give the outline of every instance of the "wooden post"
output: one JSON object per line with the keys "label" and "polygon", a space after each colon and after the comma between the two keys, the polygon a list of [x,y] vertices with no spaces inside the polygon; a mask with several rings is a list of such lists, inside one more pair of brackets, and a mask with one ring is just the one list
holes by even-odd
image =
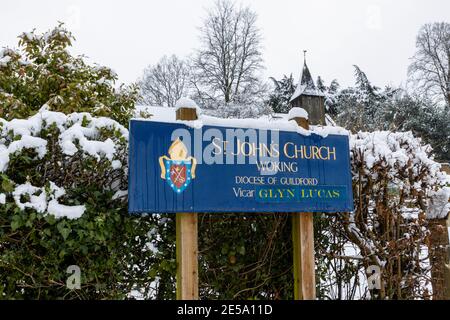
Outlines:
{"label": "wooden post", "polygon": [[433,290],[433,300],[450,300],[450,281],[449,248],[449,236],[447,226],[447,218],[443,219],[433,219],[428,221],[430,233],[429,249],[431,268],[431,282]]}
{"label": "wooden post", "polygon": [[198,213],[176,213],[176,242],[177,264],[177,300],[198,300]]}
{"label": "wooden post", "polygon": [[[292,230],[294,278],[294,300],[316,300],[315,277],[314,244],[313,213],[310,212],[292,213]],[[295,117],[288,120],[295,120],[297,124],[305,129],[309,129],[308,119],[299,117]]]}
{"label": "wooden post", "polygon": [[[177,285],[176,287],[178,300],[198,300],[199,293],[198,292],[198,213],[176,213],[176,248],[177,270]],[[198,119],[197,118],[196,110],[191,108],[179,108],[176,112],[176,119],[189,121]]]}
{"label": "wooden post", "polygon": [[[433,300],[450,300],[450,249],[448,229],[449,226],[448,221],[450,221],[450,214],[447,213],[447,217],[439,219],[432,219],[428,220],[428,228],[430,232],[430,236],[428,245],[431,268],[431,281],[433,292]],[[441,163],[441,171],[450,174],[450,165],[446,163]]]}

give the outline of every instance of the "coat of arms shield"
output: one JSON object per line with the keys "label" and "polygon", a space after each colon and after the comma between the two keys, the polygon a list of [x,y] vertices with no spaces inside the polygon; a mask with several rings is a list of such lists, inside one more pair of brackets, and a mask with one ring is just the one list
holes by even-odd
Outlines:
{"label": "coat of arms shield", "polygon": [[170,157],[162,156],[159,159],[161,170],[161,178],[166,180],[169,186],[178,194],[184,191],[195,177],[196,161],[195,157],[188,157],[188,152],[184,143],[177,139],[172,144],[168,152]]}
{"label": "coat of arms shield", "polygon": [[175,192],[180,193],[184,191],[190,183],[192,179],[191,174],[191,170],[192,164],[190,160],[188,161],[185,160],[181,161],[169,160],[165,160],[166,176],[166,180],[170,186]]}

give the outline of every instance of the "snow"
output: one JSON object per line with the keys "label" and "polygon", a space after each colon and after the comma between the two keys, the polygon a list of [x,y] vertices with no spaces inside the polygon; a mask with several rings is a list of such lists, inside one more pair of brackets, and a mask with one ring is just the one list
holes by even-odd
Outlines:
{"label": "snow", "polygon": [[89,154],[97,158],[97,160],[100,160],[101,155],[104,155],[107,159],[112,160],[116,151],[114,142],[109,138],[103,142],[101,141],[93,141],[83,140],[83,143],[81,143],[83,150]]}
{"label": "snow", "polygon": [[113,160],[115,161],[112,161],[111,165],[113,169],[119,169],[123,166],[122,165],[121,161],[117,160]]}
{"label": "snow", "polygon": [[111,80],[107,79],[104,77],[101,78],[95,82],[100,85],[106,84],[111,85],[113,84]]}
{"label": "snow", "polygon": [[327,126],[337,126],[336,122],[334,121],[330,115],[326,114],[325,115],[325,121]]}
{"label": "snow", "polygon": [[[198,120],[190,121],[176,121],[175,108],[151,106],[137,106],[134,120],[170,123],[182,123],[190,127],[199,129],[205,126],[214,126],[246,129],[250,128],[266,130],[270,130],[294,132],[304,135],[316,134],[325,137],[331,134],[336,135],[349,135],[349,131],[341,127],[335,126],[311,126],[309,131],[299,127],[295,121],[289,121],[288,115],[279,114],[275,117],[271,115],[265,115],[259,118],[236,119],[232,118],[220,118],[202,114],[200,115]],[[140,118],[138,114],[142,112],[151,114],[151,118]]]}
{"label": "snow", "polygon": [[[16,204],[21,210],[25,210],[27,208],[31,208],[35,210],[39,213],[44,213],[47,207],[47,205],[45,189],[32,186],[30,183],[28,183],[17,186],[13,192],[13,196]],[[21,198],[26,195],[29,197],[29,201],[25,202],[21,202]]]}
{"label": "snow", "polygon": [[95,131],[91,128],[82,127],[78,122],[60,135],[60,144],[62,148],[63,153],[70,156],[74,155],[78,150],[78,149],[74,142],[77,141],[84,152],[100,160],[102,155],[106,157],[107,159],[112,160],[116,151],[115,147],[115,143],[109,138],[104,141],[93,141],[86,138],[88,137],[94,136]]}
{"label": "snow", "polygon": [[[29,183],[18,185],[13,192],[13,195],[16,205],[22,210],[29,208],[33,209],[40,213],[46,213],[54,215],[57,218],[61,218],[65,217],[69,219],[77,219],[84,213],[86,209],[84,205],[72,206],[63,205],[58,203],[58,199],[65,194],[65,189],[58,187],[52,182],[50,182],[50,193],[47,195],[45,188],[41,188],[33,186]],[[29,201],[23,203],[21,198],[25,195],[29,197]],[[47,197],[49,197],[49,201],[47,204]]]}
{"label": "snow", "polygon": [[444,188],[432,192],[432,197],[429,205],[427,209],[427,219],[442,219],[446,218],[450,210],[449,197],[450,199],[450,187],[442,187]]}
{"label": "snow", "polygon": [[308,119],[308,112],[302,108],[294,107],[296,108],[293,108],[289,111],[288,116],[289,119],[300,118]]}
{"label": "snow", "polygon": [[24,32],[22,36],[28,40],[40,40],[40,36],[37,35],[32,32]]}
{"label": "snow", "polygon": [[91,127],[95,129],[97,131],[103,128],[105,128],[111,130],[118,130],[123,137],[127,139],[128,139],[128,130],[117,122],[110,118],[105,117],[101,117],[95,118],[91,117]]}
{"label": "snow", "polygon": [[86,209],[84,205],[74,206],[70,206],[62,205],[57,202],[57,200],[51,200],[48,205],[47,211],[48,213],[54,215],[56,218],[60,218],[65,217],[69,219],[77,219],[81,217],[85,211]]}
{"label": "snow", "polygon": [[364,157],[368,169],[372,168],[375,162],[379,161],[394,168],[395,165],[401,166],[405,166],[409,160],[407,150],[401,144],[408,142],[417,147],[416,151],[419,158],[414,160],[429,161],[428,157],[421,148],[423,148],[420,143],[412,134],[411,132],[401,132],[395,133],[387,131],[376,131],[374,132],[360,132],[350,138],[351,149],[359,150],[364,152]]}
{"label": "snow", "polygon": [[11,57],[10,56],[6,56],[0,59],[0,67],[4,67],[5,66],[11,61]]}
{"label": "snow", "polygon": [[[100,141],[99,137],[101,129],[114,130],[119,131],[121,137],[128,139],[128,130],[124,127],[113,120],[105,117],[93,117],[87,113],[73,113],[68,115],[58,112],[49,111],[47,105],[44,105],[37,114],[27,119],[15,119],[8,121],[0,118],[0,172],[4,172],[7,168],[11,154],[22,151],[25,149],[32,149],[37,152],[37,156],[40,160],[47,154],[47,141],[39,137],[43,129],[49,127],[54,124],[60,130],[59,143],[65,155],[72,156],[79,151],[86,155],[92,156],[98,160],[104,157],[113,162],[117,150],[116,143],[110,138]],[[120,164],[115,161],[117,167]]]}
{"label": "snow", "polygon": [[319,126],[310,126],[310,131],[324,138],[328,136],[329,135],[343,135],[350,136],[350,132],[347,130],[341,127],[337,126],[323,126],[317,125]]}
{"label": "snow", "polygon": [[58,187],[54,182],[50,182],[50,194],[52,199],[58,199],[66,194],[65,189],[61,187]]}
{"label": "snow", "polygon": [[57,127],[61,132],[65,130],[64,124],[65,124],[67,120],[67,116],[63,113],[59,112],[51,112],[45,109],[48,107],[45,104],[38,115],[36,116],[41,117],[42,122],[44,123],[44,127],[47,128],[52,125],[55,124]]}
{"label": "snow", "polygon": [[65,139],[65,140],[60,142],[60,145],[62,149],[64,154],[69,155],[74,155],[78,150],[74,143],[70,140],[69,139]]}
{"label": "snow", "polygon": [[128,195],[128,190],[119,190],[113,195],[112,200],[114,200],[119,199],[124,197]]}
{"label": "snow", "polygon": [[402,207],[400,210],[402,216],[405,220],[409,221],[418,219],[419,217],[420,212],[421,212],[419,208],[414,208]]}
{"label": "snow", "polygon": [[9,155],[8,148],[4,145],[0,144],[0,172],[4,172],[6,170],[9,160]]}
{"label": "snow", "polygon": [[[450,209],[448,202],[450,195],[450,188],[445,186],[449,183],[450,176],[441,171],[441,165],[433,160],[432,156],[429,156],[430,147],[423,144],[420,138],[415,138],[411,132],[400,132],[377,131],[373,132],[360,132],[350,137],[350,147],[353,153],[357,153],[365,163],[365,170],[368,175],[372,175],[372,179],[377,179],[378,170],[372,170],[375,166],[386,168],[387,176],[393,188],[399,190],[403,189],[408,192],[413,189],[416,192],[421,192],[427,200],[427,206],[426,215],[428,219],[442,219],[446,217]],[[400,208],[401,215],[407,220],[417,219],[422,211],[416,206],[407,206]],[[408,172],[413,177],[420,177],[419,180],[409,183],[398,173],[404,171]]]}
{"label": "snow", "polygon": [[35,135],[42,130],[42,122],[40,118],[39,120],[39,116],[35,115],[36,116],[33,116],[28,119],[14,119],[8,122],[7,125],[6,130],[10,132],[11,130],[14,135]]}
{"label": "snow", "polygon": [[[0,60],[7,57],[10,58],[10,57],[18,54],[17,51],[14,50],[10,48],[6,47],[7,48],[0,49]],[[7,59],[3,60],[6,61],[6,60]]]}
{"label": "snow", "polygon": [[[121,162],[122,155],[117,155],[117,150],[123,150],[124,146],[123,142],[128,139],[128,130],[113,120],[105,117],[93,117],[87,113],[73,113],[68,115],[58,112],[49,111],[48,105],[44,105],[36,114],[26,119],[15,119],[8,121],[0,118],[0,172],[5,172],[8,168],[11,155],[19,154],[25,150],[31,149],[36,151],[36,158],[43,159],[47,154],[47,137],[42,130],[54,125],[58,128],[56,140],[61,148],[62,153],[69,157],[79,152],[82,157],[93,157],[97,160],[108,159],[112,169],[126,169],[126,165]],[[65,190],[50,182],[50,192],[44,187],[33,186],[28,182],[16,186],[12,194],[15,204],[22,210],[29,208],[33,209],[40,213],[51,214],[58,218],[66,217],[70,219],[78,218],[87,210],[84,205],[69,206],[59,203],[58,199],[65,194]],[[103,137],[105,131],[113,131],[111,138]],[[1,194],[0,199],[2,203],[6,201],[6,194]],[[116,189],[113,182],[111,188]]]}
{"label": "snow", "polygon": [[38,158],[41,159],[44,157],[47,151],[46,147],[47,143],[47,141],[41,138],[30,136],[23,136],[19,139],[21,140],[14,141],[10,144],[8,148],[8,152],[9,154],[13,154],[18,151],[20,152],[24,149],[34,149],[37,153]]}
{"label": "snow", "polygon": [[312,96],[324,96],[324,94],[320,92],[320,90],[314,88],[310,88],[306,85],[298,85],[294,93],[290,99],[290,103],[291,102],[301,95]]}

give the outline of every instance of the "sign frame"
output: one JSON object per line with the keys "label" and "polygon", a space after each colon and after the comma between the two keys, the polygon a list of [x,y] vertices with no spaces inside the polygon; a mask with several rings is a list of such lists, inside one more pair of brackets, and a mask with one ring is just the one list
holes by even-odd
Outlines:
{"label": "sign frame", "polygon": [[[295,159],[291,161],[299,167],[297,173],[270,175],[263,175],[255,164],[205,164],[197,159],[199,154],[196,149],[191,153],[187,150],[180,158],[172,159],[180,142],[167,137],[158,151],[148,150],[141,152],[139,160],[135,160],[137,149],[141,150],[146,147],[141,140],[135,143],[134,130],[140,130],[139,134],[147,134],[149,130],[143,130],[140,126],[166,127],[170,132],[179,129],[189,131],[193,137],[197,129],[182,123],[172,123],[142,120],[132,120],[130,124],[129,181],[129,212],[137,214],[142,213],[162,213],[193,212],[217,213],[232,212],[236,213],[267,212],[289,213],[301,211],[310,212],[347,212],[353,210],[352,180],[350,168],[349,136],[332,134],[324,138],[314,133],[308,136],[289,131],[278,130],[281,145],[283,139],[297,139],[307,145],[318,154],[323,155],[316,150],[331,147],[333,141],[339,142],[339,149],[333,149],[335,161],[337,151],[339,158],[339,165],[333,165],[329,162],[328,169],[323,159]],[[250,176],[265,179],[264,185],[246,185],[232,182],[233,174],[237,178],[241,172],[244,177]],[[260,133],[261,129],[205,125],[199,130],[255,130]],[[315,178],[319,180],[316,185],[298,185],[286,183],[290,178],[302,181]],[[182,171],[184,185],[179,185],[172,180],[180,176],[169,174],[171,168]],[[221,201],[217,200],[224,194],[216,193],[214,198],[210,192],[212,186],[217,192],[217,184],[227,192],[227,198]],[[254,190],[253,199],[249,199],[243,196],[239,199],[238,192]],[[339,199],[324,200],[318,197],[322,195],[333,197],[333,192],[339,194]],[[138,164],[151,167],[147,172],[135,169]],[[279,177],[283,184],[266,184],[270,179],[274,180]],[[215,177],[218,168],[228,180]],[[153,202],[147,199],[147,204],[138,203],[146,198],[153,198]],[[288,160],[285,155],[279,159],[280,163]],[[146,176],[149,171],[152,175],[150,183]],[[153,144],[160,146],[160,142],[152,138]],[[277,192],[281,193],[281,198],[272,196]],[[204,144],[202,146],[200,158],[204,150]],[[245,200],[252,202],[246,206]],[[219,184],[213,180],[218,178]],[[192,140],[187,143],[193,145]],[[283,145],[286,149],[286,140]],[[141,182],[141,187],[136,186]],[[146,180],[143,184],[144,175]],[[167,203],[163,203],[164,198]]]}

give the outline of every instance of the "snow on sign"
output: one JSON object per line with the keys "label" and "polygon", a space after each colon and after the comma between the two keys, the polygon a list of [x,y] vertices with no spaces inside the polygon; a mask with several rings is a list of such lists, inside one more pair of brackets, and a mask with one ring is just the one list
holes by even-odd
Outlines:
{"label": "snow on sign", "polygon": [[233,126],[233,122],[210,121],[213,125],[199,121],[171,123],[141,120],[130,120],[129,181],[129,213],[219,212],[344,212],[353,210],[348,136],[340,134],[321,135],[316,133],[303,132],[288,126],[281,130],[245,127],[241,122],[239,127]]}

